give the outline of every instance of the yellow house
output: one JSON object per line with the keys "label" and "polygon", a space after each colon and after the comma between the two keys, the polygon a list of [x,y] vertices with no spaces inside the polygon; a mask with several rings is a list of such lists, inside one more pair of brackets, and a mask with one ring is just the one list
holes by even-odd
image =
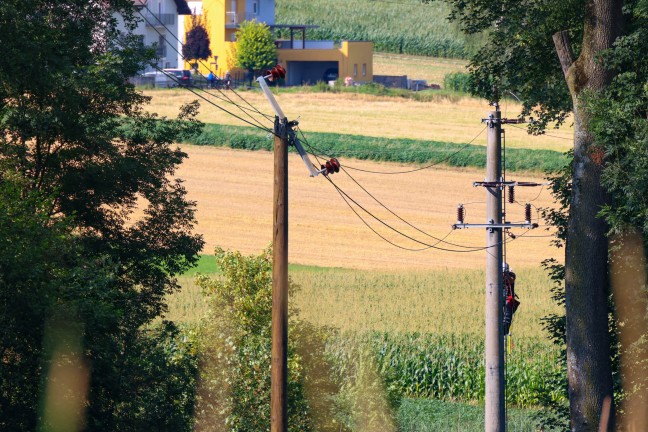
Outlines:
{"label": "yellow house", "polygon": [[[373,43],[364,41],[343,41],[339,44],[329,41],[321,41],[305,40],[306,30],[315,26],[297,25],[276,25],[274,19],[274,0],[204,0],[202,1],[187,1],[192,13],[202,19],[210,38],[210,48],[213,56],[208,60],[199,63],[200,73],[207,74],[210,70],[222,78],[228,70],[233,74],[243,73],[235,67],[236,33],[240,25],[244,21],[253,19],[266,24],[273,30],[279,28],[290,29],[290,40],[276,40],[278,62],[287,69],[286,85],[298,85],[349,77],[357,82],[369,82],[373,80]],[[185,33],[191,26],[191,17],[187,15],[184,19]],[[185,67],[190,68],[189,64],[185,61]]]}

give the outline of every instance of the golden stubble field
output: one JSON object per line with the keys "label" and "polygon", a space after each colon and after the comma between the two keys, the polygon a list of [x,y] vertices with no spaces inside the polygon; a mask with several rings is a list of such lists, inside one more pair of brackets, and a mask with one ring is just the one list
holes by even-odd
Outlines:
{"label": "golden stubble field", "polygon": [[[478,269],[484,266],[486,251],[456,253],[432,249],[416,252],[403,250],[389,244],[370,231],[345,203],[335,189],[324,177],[310,178],[300,158],[295,154],[289,154],[289,262],[326,267],[338,267],[387,271],[445,269]],[[184,180],[190,199],[197,201],[198,232],[204,235],[206,242],[204,253],[211,253],[216,246],[240,251],[246,254],[256,254],[270,244],[272,235],[273,154],[265,151],[250,152],[213,147],[182,145],[189,156],[176,174]],[[414,173],[397,175],[380,175],[349,171],[358,182],[393,212],[427,234],[450,241],[459,245],[482,247],[485,242],[485,231],[476,229],[451,231],[451,225],[456,221],[456,204],[465,203],[467,211],[466,222],[484,223],[485,190],[471,186],[473,181],[483,179],[483,171],[472,169],[433,168]],[[508,259],[513,267],[537,267],[544,258],[559,257],[559,250],[549,246],[549,238],[532,236],[548,234],[543,228],[529,232],[506,245]],[[395,217],[369,197],[348,177],[341,172],[330,177],[335,183],[374,215],[407,234],[426,243],[433,244],[437,241],[415,230]],[[393,233],[371,217],[356,208],[369,224],[384,237],[403,247],[419,249],[423,246]],[[535,188],[519,188],[516,195],[520,202],[532,201],[536,207],[552,206],[549,192]],[[341,159],[343,166],[378,171],[397,171],[405,167],[397,164]],[[509,221],[523,220],[523,209],[519,204],[508,207]],[[516,175],[512,179],[541,181],[541,178]],[[458,246],[446,245],[442,247],[461,250]],[[527,230],[517,230],[519,235]]]}
{"label": "golden stubble field", "polygon": [[[483,127],[481,121],[492,108],[485,101],[468,97],[450,99],[441,97],[433,102],[421,102],[395,97],[381,97],[351,93],[325,93],[297,92],[277,94],[276,99],[290,120],[297,119],[305,132],[329,132],[391,138],[405,138],[460,143],[470,143]],[[146,110],[170,117],[176,117],[180,105],[198,99],[201,104],[199,119],[207,123],[247,125],[241,121],[184,89],[160,90],[148,90],[143,93],[152,97],[152,101]],[[529,136],[522,125],[509,125],[506,129],[506,143],[509,147],[566,151],[572,146],[573,132],[568,123],[562,129],[549,131],[552,136]],[[254,122],[247,114],[251,109],[242,111],[231,103],[247,106],[239,95],[264,114],[272,113],[267,101],[259,91],[240,91],[235,94],[229,91],[207,93],[195,90],[202,96],[249,121]],[[501,107],[503,117],[515,118],[520,111],[520,104],[504,101]],[[272,128],[271,122],[252,111],[255,118],[263,122],[264,127]],[[487,139],[483,136],[473,144],[485,145]]]}

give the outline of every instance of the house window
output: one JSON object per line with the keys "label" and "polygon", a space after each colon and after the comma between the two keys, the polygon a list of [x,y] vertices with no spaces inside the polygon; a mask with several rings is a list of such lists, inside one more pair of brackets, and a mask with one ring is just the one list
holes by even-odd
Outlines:
{"label": "house window", "polygon": [[159,35],[158,40],[158,42],[156,52],[156,56],[161,59],[165,59],[167,54],[166,49],[166,40],[164,35]]}
{"label": "house window", "polygon": [[358,73],[358,65],[356,64],[354,64],[353,72],[353,76],[356,77]]}
{"label": "house window", "polygon": [[258,1],[254,1],[253,4],[253,12],[254,14],[258,14]]}
{"label": "house window", "polygon": [[362,75],[365,76],[366,76],[367,72],[366,62],[364,65],[363,63],[362,70]]}

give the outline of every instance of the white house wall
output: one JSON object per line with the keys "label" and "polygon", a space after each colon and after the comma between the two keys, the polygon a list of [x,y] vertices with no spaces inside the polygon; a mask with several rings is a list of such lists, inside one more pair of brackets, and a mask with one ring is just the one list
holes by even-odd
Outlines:
{"label": "white house wall", "polygon": [[[185,24],[180,20],[185,17],[177,14],[177,6],[173,0],[148,0],[147,6],[139,11],[142,15],[136,12],[135,16],[140,21],[133,33],[143,36],[143,41],[145,45],[150,46],[157,43],[160,47],[160,41],[164,45],[162,51],[163,56],[157,61],[157,68],[175,68],[182,67],[181,44],[178,40],[178,35],[185,33],[178,30],[185,28],[179,26]],[[120,31],[125,32],[126,30],[121,17],[118,17]],[[156,70],[152,66],[146,66],[145,72]],[[156,17],[160,18],[161,24]],[[146,20],[142,19],[143,14]]]}

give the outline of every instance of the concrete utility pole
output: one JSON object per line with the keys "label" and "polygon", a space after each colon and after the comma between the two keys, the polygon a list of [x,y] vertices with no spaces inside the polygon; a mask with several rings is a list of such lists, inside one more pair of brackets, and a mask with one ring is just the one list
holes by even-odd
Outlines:
{"label": "concrete utility pole", "polygon": [[464,205],[458,205],[458,220],[453,229],[470,228],[486,229],[486,253],[485,326],[485,432],[506,432],[505,397],[503,309],[504,307],[503,270],[503,231],[512,228],[537,228],[537,224],[531,222],[531,208],[528,203],[525,208],[525,223],[511,223],[503,221],[502,208],[502,191],[504,187],[527,186],[541,186],[541,184],[530,182],[506,181],[502,176],[502,146],[501,142],[502,132],[501,124],[512,123],[522,123],[517,119],[502,119],[498,104],[495,104],[495,111],[490,112],[488,118],[481,120],[488,123],[486,177],[484,181],[473,182],[473,186],[483,186],[486,190],[486,224],[469,224],[464,222]]}
{"label": "concrete utility pole", "polygon": [[273,212],[273,260],[272,283],[272,348],[271,355],[272,359],[271,368],[271,432],[287,432],[287,352],[288,330],[288,159],[287,121],[285,117],[281,120],[277,115],[275,119],[274,134],[274,189]]}
{"label": "concrete utility pole", "polygon": [[[486,242],[487,247],[486,270],[485,329],[485,431],[490,432],[505,432],[504,379],[504,338],[502,324],[503,298],[502,269],[503,265],[502,250],[502,189],[500,185],[486,187],[487,223],[495,226],[487,229]],[[490,113],[487,122],[488,129],[487,141],[486,183],[502,183],[501,145],[501,113],[497,104],[496,110]]]}

